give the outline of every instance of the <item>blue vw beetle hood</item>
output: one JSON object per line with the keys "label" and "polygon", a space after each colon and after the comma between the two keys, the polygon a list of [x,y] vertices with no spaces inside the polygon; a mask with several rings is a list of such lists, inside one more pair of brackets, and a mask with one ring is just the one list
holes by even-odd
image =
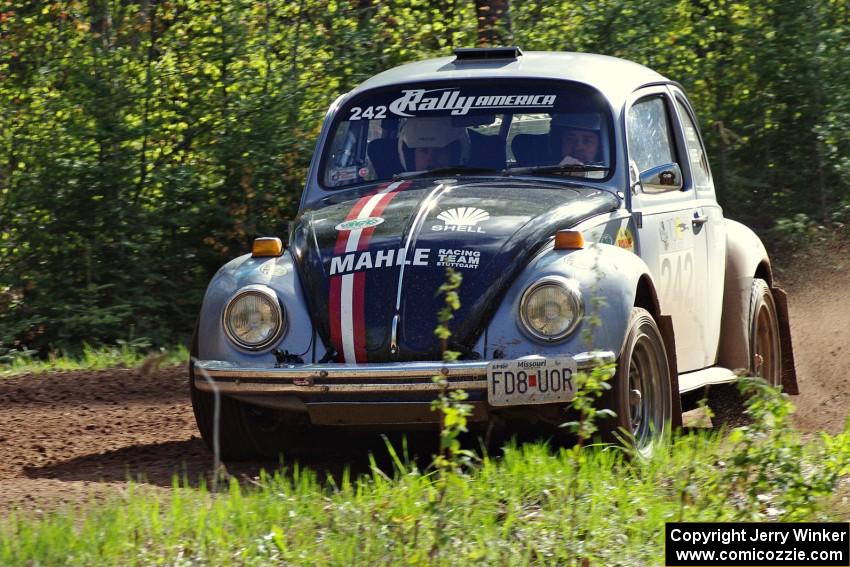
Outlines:
{"label": "blue vw beetle hood", "polygon": [[619,200],[609,192],[586,187],[502,179],[460,182],[427,179],[366,186],[332,194],[312,209],[302,211],[292,235],[291,248],[318,334],[337,362],[358,363],[441,359],[440,342],[434,334],[438,312],[444,305],[438,289],[446,280],[446,268],[453,268],[464,277],[459,291],[461,306],[452,322],[452,349],[474,358],[472,350],[505,293],[525,264],[556,232],[593,216],[617,209]]}

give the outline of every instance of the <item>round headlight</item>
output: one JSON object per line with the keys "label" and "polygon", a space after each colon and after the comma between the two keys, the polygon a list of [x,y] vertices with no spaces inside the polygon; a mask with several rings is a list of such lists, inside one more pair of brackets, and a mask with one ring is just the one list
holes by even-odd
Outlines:
{"label": "round headlight", "polygon": [[263,285],[252,285],[241,289],[231,298],[224,309],[223,322],[225,330],[229,338],[239,347],[251,350],[260,350],[270,345],[280,337],[285,329],[285,315],[274,291]]}
{"label": "round headlight", "polygon": [[580,291],[577,282],[560,277],[553,276],[543,278],[530,286],[524,293],[520,302],[520,318],[523,328],[533,337],[549,342],[557,341],[566,337],[575,330],[582,316],[583,308]]}

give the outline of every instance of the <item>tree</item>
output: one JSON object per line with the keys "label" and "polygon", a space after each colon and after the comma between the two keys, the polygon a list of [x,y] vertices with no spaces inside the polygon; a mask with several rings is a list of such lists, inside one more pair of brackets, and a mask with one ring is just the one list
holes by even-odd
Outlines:
{"label": "tree", "polygon": [[509,8],[509,0],[475,0],[477,23],[478,46],[493,46],[506,45],[512,42],[512,38]]}
{"label": "tree", "polygon": [[164,345],[190,333],[208,279],[224,262],[247,251],[254,236],[281,234],[294,214],[322,120],[331,101],[375,73],[409,61],[448,54],[456,47],[517,44],[525,49],[589,51],[632,59],[683,83],[699,115],[725,213],[766,229],[779,217],[797,214],[826,217],[850,202],[850,38],[850,5],[841,0],[740,3],[727,0],[553,0],[385,0],[234,0],[219,3],[190,0],[69,0],[62,2],[3,1],[0,12],[0,347],[16,343],[44,350],[78,348],[83,341],[107,343],[142,336]]}

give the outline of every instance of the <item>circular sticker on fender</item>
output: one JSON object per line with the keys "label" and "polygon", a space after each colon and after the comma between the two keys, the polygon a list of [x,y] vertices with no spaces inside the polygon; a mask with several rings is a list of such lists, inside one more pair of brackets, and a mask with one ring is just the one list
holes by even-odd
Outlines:
{"label": "circular sticker on fender", "polygon": [[334,227],[338,231],[343,231],[360,230],[377,226],[384,222],[384,219],[380,217],[367,217],[365,218],[349,220],[338,224]]}
{"label": "circular sticker on fender", "polygon": [[289,270],[286,265],[277,265],[276,260],[271,260],[263,264],[258,270],[265,275],[274,276],[283,276],[287,274]]}

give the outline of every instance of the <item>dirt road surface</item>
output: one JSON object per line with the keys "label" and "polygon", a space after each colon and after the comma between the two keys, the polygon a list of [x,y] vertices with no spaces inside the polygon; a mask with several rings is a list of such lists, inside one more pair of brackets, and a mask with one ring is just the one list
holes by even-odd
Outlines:
{"label": "dirt road surface", "polygon": [[[144,375],[136,370],[123,369],[98,372],[59,373],[0,378],[0,513],[13,508],[35,514],[118,493],[126,488],[128,477],[136,478],[150,491],[167,491],[176,472],[193,481],[210,472],[213,459],[198,436],[188,396],[185,368],[173,367]],[[801,395],[795,397],[797,427],[808,432],[824,430],[834,433],[842,428],[850,405],[850,253],[839,249],[828,256],[840,259],[825,264],[815,256],[796,260],[794,268],[777,272],[790,295],[792,328]],[[360,447],[356,452],[328,454],[320,467],[340,467],[359,459],[365,452]],[[256,475],[260,467],[275,463],[247,463],[229,467],[230,472],[247,478]]]}

